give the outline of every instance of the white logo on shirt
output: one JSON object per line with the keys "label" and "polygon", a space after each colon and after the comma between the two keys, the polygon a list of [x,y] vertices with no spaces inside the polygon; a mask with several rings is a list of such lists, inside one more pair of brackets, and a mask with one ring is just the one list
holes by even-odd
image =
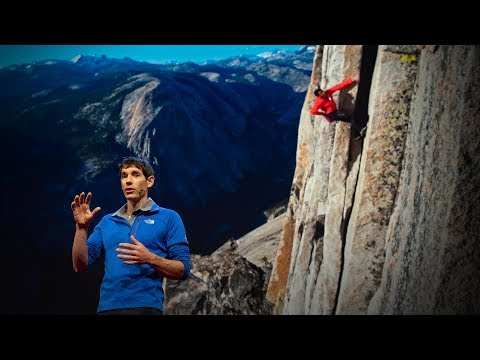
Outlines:
{"label": "white logo on shirt", "polygon": [[154,224],[154,220],[150,219],[145,219],[145,221],[144,219],[145,223],[150,224]]}

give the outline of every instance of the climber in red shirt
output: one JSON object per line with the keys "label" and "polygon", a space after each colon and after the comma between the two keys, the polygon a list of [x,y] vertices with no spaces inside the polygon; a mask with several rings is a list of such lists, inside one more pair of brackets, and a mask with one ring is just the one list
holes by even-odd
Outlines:
{"label": "climber in red shirt", "polygon": [[337,105],[333,99],[333,94],[337,91],[341,90],[350,85],[355,84],[359,81],[356,79],[348,79],[326,90],[323,90],[319,88],[314,91],[316,97],[315,102],[310,111],[311,114],[316,115],[320,115],[324,116],[327,122],[336,121],[345,121],[350,122],[350,116],[346,113],[337,109]]}

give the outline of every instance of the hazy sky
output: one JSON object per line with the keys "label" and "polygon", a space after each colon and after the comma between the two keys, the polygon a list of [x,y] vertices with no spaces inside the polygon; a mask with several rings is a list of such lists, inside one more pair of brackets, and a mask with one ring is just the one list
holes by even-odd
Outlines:
{"label": "hazy sky", "polygon": [[191,61],[198,63],[207,60],[212,60],[221,59],[236,55],[256,54],[277,49],[285,49],[290,51],[294,51],[299,49],[301,45],[0,45],[0,68],[12,64],[23,64],[41,60],[53,59],[62,60],[69,60],[78,54],[87,55],[105,55],[110,58],[120,58],[129,57],[135,60],[144,61],[155,63],[161,63],[169,60],[182,62]]}

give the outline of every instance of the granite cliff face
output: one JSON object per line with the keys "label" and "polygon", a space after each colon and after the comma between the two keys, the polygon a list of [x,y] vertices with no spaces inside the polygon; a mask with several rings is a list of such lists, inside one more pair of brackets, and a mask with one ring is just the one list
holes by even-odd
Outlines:
{"label": "granite cliff face", "polygon": [[[285,221],[266,297],[275,305],[274,314],[427,314],[478,313],[480,309],[480,197],[477,185],[480,173],[480,91],[480,48],[476,46],[419,45],[389,46],[324,46],[317,47],[310,87],[301,113],[297,151],[297,162]],[[318,83],[325,89],[348,77],[360,77],[359,86],[341,91],[337,99],[343,109],[354,113],[356,126],[369,125],[365,139],[354,139],[349,123],[339,122],[329,124],[320,117],[309,115],[314,89]]]}
{"label": "granite cliff face", "polygon": [[[193,277],[182,285],[170,284],[166,299],[170,313],[207,314],[473,314],[480,312],[480,197],[477,185],[480,173],[480,105],[479,101],[480,51],[479,46],[386,45],[382,46],[318,46],[314,61],[311,81],[300,117],[296,167],[287,208],[285,213],[238,240],[224,244],[212,257],[194,260]],[[360,83],[337,94],[336,99],[341,108],[354,114],[353,125],[341,122],[331,124],[309,113],[316,85],[327,88],[349,77],[360,77]],[[260,271],[255,277],[252,269],[262,269],[269,280],[266,296],[273,308],[258,298],[264,294],[265,278]],[[359,128],[369,125],[364,139],[354,137],[351,127]],[[237,278],[248,279],[249,284],[237,282]],[[192,284],[199,283],[202,278],[202,290]]]}

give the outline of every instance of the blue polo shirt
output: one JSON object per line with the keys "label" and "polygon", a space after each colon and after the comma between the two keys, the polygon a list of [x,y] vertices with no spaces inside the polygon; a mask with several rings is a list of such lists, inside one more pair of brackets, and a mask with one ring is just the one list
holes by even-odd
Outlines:
{"label": "blue polo shirt", "polygon": [[150,199],[148,203],[144,205],[136,215],[132,223],[127,220],[121,210],[104,216],[87,240],[88,254],[88,267],[104,256],[104,275],[100,290],[100,299],[97,311],[139,307],[152,307],[163,311],[164,294],[163,279],[153,268],[146,264],[138,265],[128,265],[123,263],[116,250],[122,242],[131,242],[130,235],[134,235],[148,250],[157,255],[172,260],[180,260],[184,266],[183,280],[189,276],[190,270],[190,252],[185,230],[183,223],[179,214],[172,210],[160,207]]}

